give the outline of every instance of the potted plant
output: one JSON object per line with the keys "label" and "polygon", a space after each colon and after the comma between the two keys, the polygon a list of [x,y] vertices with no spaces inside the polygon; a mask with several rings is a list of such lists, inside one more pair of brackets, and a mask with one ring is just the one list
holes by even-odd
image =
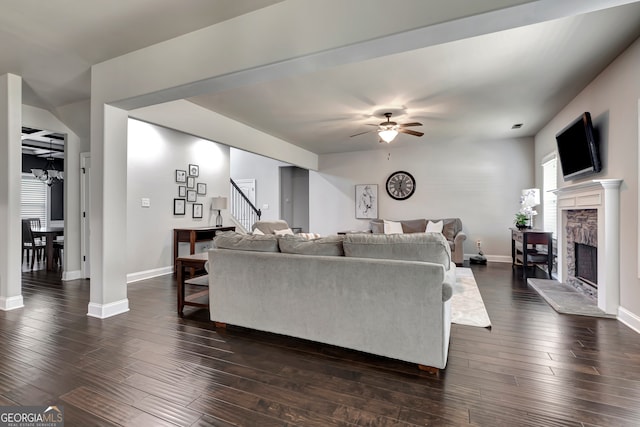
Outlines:
{"label": "potted plant", "polygon": [[523,229],[528,228],[528,223],[529,219],[528,215],[525,214],[521,212],[517,212],[515,216],[514,222],[515,226],[519,229]]}

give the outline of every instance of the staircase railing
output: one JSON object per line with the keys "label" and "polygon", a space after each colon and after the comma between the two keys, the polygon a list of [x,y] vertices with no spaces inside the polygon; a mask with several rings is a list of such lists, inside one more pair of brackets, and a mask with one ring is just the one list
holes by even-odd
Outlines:
{"label": "staircase railing", "polygon": [[231,188],[230,195],[230,213],[247,231],[251,231],[251,226],[261,218],[261,210],[257,208],[247,197],[233,180],[234,179],[230,179]]}

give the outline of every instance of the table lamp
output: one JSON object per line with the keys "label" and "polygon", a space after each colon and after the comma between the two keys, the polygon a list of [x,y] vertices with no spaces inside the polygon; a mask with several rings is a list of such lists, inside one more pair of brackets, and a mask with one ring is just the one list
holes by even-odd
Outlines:
{"label": "table lamp", "polygon": [[533,216],[537,215],[537,211],[532,208],[540,204],[540,190],[537,188],[531,188],[529,189],[523,189],[521,197],[521,213],[528,215],[529,219],[529,228],[533,228]]}
{"label": "table lamp", "polygon": [[217,211],[216,222],[216,227],[221,227],[223,222],[221,214],[221,210],[227,208],[227,197],[213,197],[211,203],[210,211]]}

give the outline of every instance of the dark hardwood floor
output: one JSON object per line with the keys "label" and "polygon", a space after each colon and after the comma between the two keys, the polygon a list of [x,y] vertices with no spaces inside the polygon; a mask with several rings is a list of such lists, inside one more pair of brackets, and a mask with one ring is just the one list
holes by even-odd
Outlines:
{"label": "dark hardwood floor", "polygon": [[448,366],[437,376],[420,371],[413,365],[295,339],[236,328],[216,331],[205,310],[186,307],[184,319],[176,315],[175,280],[170,275],[129,285],[130,312],[105,320],[86,317],[90,283],[84,280],[61,282],[58,273],[23,271],[24,308],[0,313],[0,405],[63,405],[66,426],[232,426],[428,426],[480,425],[489,426],[640,426],[640,335],[614,320],[556,314],[506,263],[472,267],[494,328],[490,329],[453,325]]}

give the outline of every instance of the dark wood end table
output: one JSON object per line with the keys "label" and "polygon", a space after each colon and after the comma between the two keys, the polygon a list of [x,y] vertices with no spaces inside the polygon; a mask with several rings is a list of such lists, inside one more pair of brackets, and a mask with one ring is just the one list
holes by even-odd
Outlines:
{"label": "dark wood end table", "polygon": [[179,315],[182,317],[184,306],[191,306],[209,309],[208,299],[206,303],[196,302],[197,299],[208,296],[209,292],[208,288],[185,297],[185,268],[203,269],[208,259],[208,252],[207,252],[179,257],[176,260],[177,282],[177,310]]}

